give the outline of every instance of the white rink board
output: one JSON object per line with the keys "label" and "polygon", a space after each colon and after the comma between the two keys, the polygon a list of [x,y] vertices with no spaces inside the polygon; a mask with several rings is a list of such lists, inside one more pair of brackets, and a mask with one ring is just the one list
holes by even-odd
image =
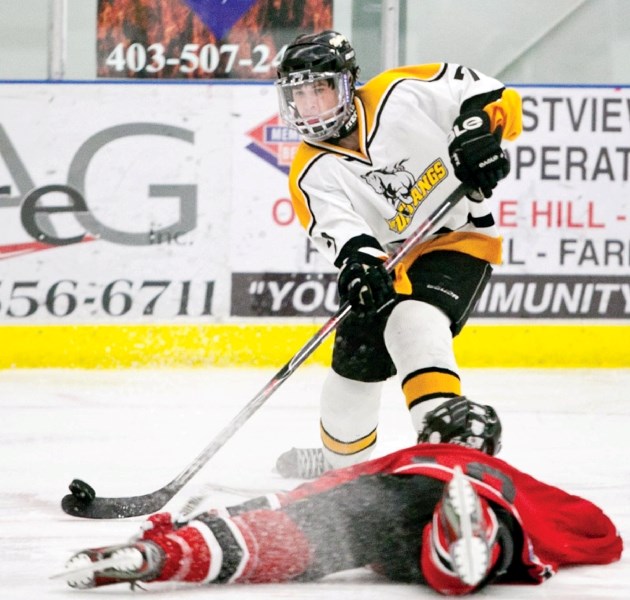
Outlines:
{"label": "white rink board", "polygon": [[[13,85],[0,87],[0,153],[0,182],[10,184],[9,204],[0,223],[5,272],[2,319],[11,322],[110,322],[196,319],[228,315],[232,253],[239,245],[230,243],[230,227],[233,219],[251,215],[258,223],[255,193],[277,196],[284,192],[285,173],[276,175],[250,151],[232,152],[237,139],[242,148],[252,141],[245,135],[264,114],[274,114],[275,101],[268,86],[70,85]],[[88,209],[59,213],[34,213],[24,208],[26,195],[46,186],[67,186],[80,192]],[[69,206],[68,194],[52,191],[43,196],[38,206]],[[28,302],[12,299],[20,293],[36,298],[41,307],[30,316]],[[40,248],[32,246],[41,239],[39,230],[55,245]],[[37,288],[23,286],[16,292],[9,282],[37,282]],[[63,245],[65,241],[83,236],[83,242]],[[35,233],[28,231],[24,221],[34,222]],[[77,306],[69,310],[69,296],[75,297]]]}

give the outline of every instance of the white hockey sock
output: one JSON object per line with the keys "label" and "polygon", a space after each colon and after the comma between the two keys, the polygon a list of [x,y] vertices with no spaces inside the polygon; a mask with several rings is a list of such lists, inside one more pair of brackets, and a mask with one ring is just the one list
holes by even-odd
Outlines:
{"label": "white hockey sock", "polygon": [[368,383],[348,379],[338,374],[331,369],[324,383],[320,404],[321,414],[321,434],[325,457],[333,468],[345,467],[368,459],[376,441],[376,433],[382,386],[382,382]]}
{"label": "white hockey sock", "polygon": [[445,399],[461,394],[461,385],[454,353],[449,319],[442,311],[431,305],[420,301],[408,300],[400,303],[394,308],[386,326],[384,334],[385,343],[396,367],[410,413],[413,425],[416,431],[420,431],[425,414],[436,407]]}

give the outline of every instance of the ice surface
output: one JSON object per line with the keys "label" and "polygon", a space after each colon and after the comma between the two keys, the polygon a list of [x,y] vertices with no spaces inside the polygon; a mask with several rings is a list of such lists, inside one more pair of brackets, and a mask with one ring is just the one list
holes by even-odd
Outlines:
{"label": "ice surface", "polygon": [[[276,370],[209,369],[148,371],[17,370],[0,372],[0,599],[13,600],[132,597],[126,586],[79,592],[48,576],[60,571],[71,553],[83,547],[121,542],[135,533],[142,518],[114,521],[84,520],[66,516],[58,505],[73,477],[87,480],[102,496],[137,495],[157,490],[183,471],[240,409],[266,384]],[[630,370],[466,370],[462,375],[464,390],[471,399],[494,404],[502,418],[505,436],[501,457],[537,477],[594,501],[615,521],[628,545],[630,536]],[[301,367],[166,507],[174,512],[206,482],[263,491],[292,485],[271,472],[277,455],[291,446],[318,445],[318,395],[325,371],[318,367]],[[436,594],[422,587],[392,584],[364,569],[342,573],[317,583],[250,586],[176,587],[171,584],[149,589],[160,600],[183,600],[187,598],[361,600],[436,598]],[[628,550],[621,561],[613,565],[564,569],[542,586],[494,586],[482,592],[483,597],[513,600],[551,598],[559,600],[630,598],[630,560]],[[397,382],[390,381],[383,396],[377,456],[414,442],[414,437]],[[243,497],[215,492],[216,504],[241,501]]]}

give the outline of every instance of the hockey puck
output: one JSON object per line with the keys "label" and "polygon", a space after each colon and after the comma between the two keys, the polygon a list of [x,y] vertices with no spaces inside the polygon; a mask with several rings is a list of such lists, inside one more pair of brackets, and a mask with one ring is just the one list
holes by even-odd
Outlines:
{"label": "hockey puck", "polygon": [[73,496],[79,501],[83,503],[88,504],[92,502],[96,496],[94,489],[90,485],[83,481],[78,479],[74,479],[69,485],[69,489]]}

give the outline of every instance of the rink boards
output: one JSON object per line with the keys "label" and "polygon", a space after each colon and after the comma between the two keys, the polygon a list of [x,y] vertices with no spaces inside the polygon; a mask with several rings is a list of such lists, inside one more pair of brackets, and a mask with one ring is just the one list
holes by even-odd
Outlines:
{"label": "rink boards", "polygon": [[[269,84],[72,82],[0,82],[0,345],[0,367],[80,367],[244,365],[283,366],[337,309],[335,272],[309,243],[288,199],[287,171],[299,139],[279,121],[275,92]],[[461,366],[630,367],[628,344],[630,325],[630,87],[618,86],[516,86],[523,98],[524,134],[508,146],[513,168],[491,199],[494,217],[504,241],[503,265],[498,266],[455,347]],[[330,356],[330,338],[310,360],[325,365]]]}

